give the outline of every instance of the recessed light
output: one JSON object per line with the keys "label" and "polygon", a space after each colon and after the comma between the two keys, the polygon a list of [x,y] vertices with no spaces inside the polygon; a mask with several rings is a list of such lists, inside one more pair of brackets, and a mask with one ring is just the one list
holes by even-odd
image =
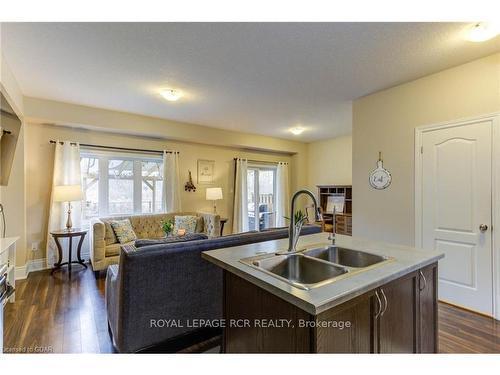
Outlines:
{"label": "recessed light", "polygon": [[176,101],[178,100],[182,97],[182,93],[176,90],[172,89],[165,89],[160,92],[160,95],[168,101]]}
{"label": "recessed light", "polygon": [[305,129],[302,127],[298,126],[298,127],[291,128],[290,131],[291,133],[295,135],[299,135],[304,132]]}
{"label": "recessed light", "polygon": [[490,23],[481,22],[475,24],[468,29],[466,37],[467,41],[478,42],[482,42],[493,38],[499,34],[500,28],[494,24]]}

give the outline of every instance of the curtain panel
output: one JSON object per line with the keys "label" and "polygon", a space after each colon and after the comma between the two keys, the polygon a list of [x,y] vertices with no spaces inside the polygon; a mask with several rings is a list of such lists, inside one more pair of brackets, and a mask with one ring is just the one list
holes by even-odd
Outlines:
{"label": "curtain panel", "polygon": [[279,162],[277,166],[276,177],[276,220],[276,227],[282,227],[287,225],[286,217],[290,217],[289,208],[290,193],[289,178],[289,168],[288,163]]}
{"label": "curtain panel", "polygon": [[181,212],[181,195],[180,197],[181,188],[179,164],[179,153],[176,151],[164,151],[163,154],[163,205],[165,212]]}
{"label": "curtain panel", "polygon": [[248,201],[247,178],[247,171],[248,163],[246,159],[235,159],[235,171],[234,194],[233,217],[233,222],[232,233],[239,233],[249,231],[248,222]]}
{"label": "curtain panel", "polygon": [[[80,147],[78,143],[66,141],[56,141],[55,147],[52,184],[51,191],[49,217],[46,248],[47,250],[47,266],[52,268],[57,259],[57,247],[50,233],[51,231],[58,230],[65,228],[67,218],[68,202],[58,202],[54,201],[54,187],[62,185],[81,185],[80,151]],[[73,227],[78,228],[81,224],[82,211],[81,202],[71,202]]]}

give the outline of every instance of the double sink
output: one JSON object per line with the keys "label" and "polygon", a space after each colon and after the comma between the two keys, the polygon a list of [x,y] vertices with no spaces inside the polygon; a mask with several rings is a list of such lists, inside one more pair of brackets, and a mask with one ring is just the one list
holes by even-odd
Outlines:
{"label": "double sink", "polygon": [[278,253],[261,255],[248,258],[240,259],[241,262],[288,283],[293,286],[304,290],[308,290],[314,288],[330,283],[382,264],[391,260],[391,258],[362,251],[354,250],[331,245],[324,247],[308,249],[295,253],[289,254]]}

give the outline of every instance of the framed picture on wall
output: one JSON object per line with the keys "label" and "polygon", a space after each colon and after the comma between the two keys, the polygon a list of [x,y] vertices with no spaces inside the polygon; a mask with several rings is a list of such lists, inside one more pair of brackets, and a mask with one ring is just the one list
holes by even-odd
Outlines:
{"label": "framed picture on wall", "polygon": [[326,212],[329,213],[333,213],[335,210],[335,213],[344,213],[345,197],[343,194],[330,194],[327,199],[327,203]]}
{"label": "framed picture on wall", "polygon": [[215,161],[213,160],[208,160],[198,159],[197,164],[198,170],[197,172],[198,184],[207,185],[213,184],[214,182],[215,168]]}

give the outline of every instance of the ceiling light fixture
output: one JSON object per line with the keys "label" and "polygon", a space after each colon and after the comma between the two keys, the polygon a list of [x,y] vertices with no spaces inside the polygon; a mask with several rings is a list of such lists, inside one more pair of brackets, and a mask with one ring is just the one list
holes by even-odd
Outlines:
{"label": "ceiling light fixture", "polygon": [[182,95],[179,91],[172,89],[165,89],[160,92],[160,95],[168,101],[172,101],[173,102],[179,100],[182,96]]}
{"label": "ceiling light fixture", "polygon": [[302,127],[298,126],[298,127],[291,128],[290,131],[291,133],[295,135],[299,135],[304,132],[305,129]]}
{"label": "ceiling light fixture", "polygon": [[473,42],[482,42],[493,38],[499,34],[500,28],[494,24],[490,23],[481,22],[475,24],[471,27],[468,30],[466,37],[467,40]]}

